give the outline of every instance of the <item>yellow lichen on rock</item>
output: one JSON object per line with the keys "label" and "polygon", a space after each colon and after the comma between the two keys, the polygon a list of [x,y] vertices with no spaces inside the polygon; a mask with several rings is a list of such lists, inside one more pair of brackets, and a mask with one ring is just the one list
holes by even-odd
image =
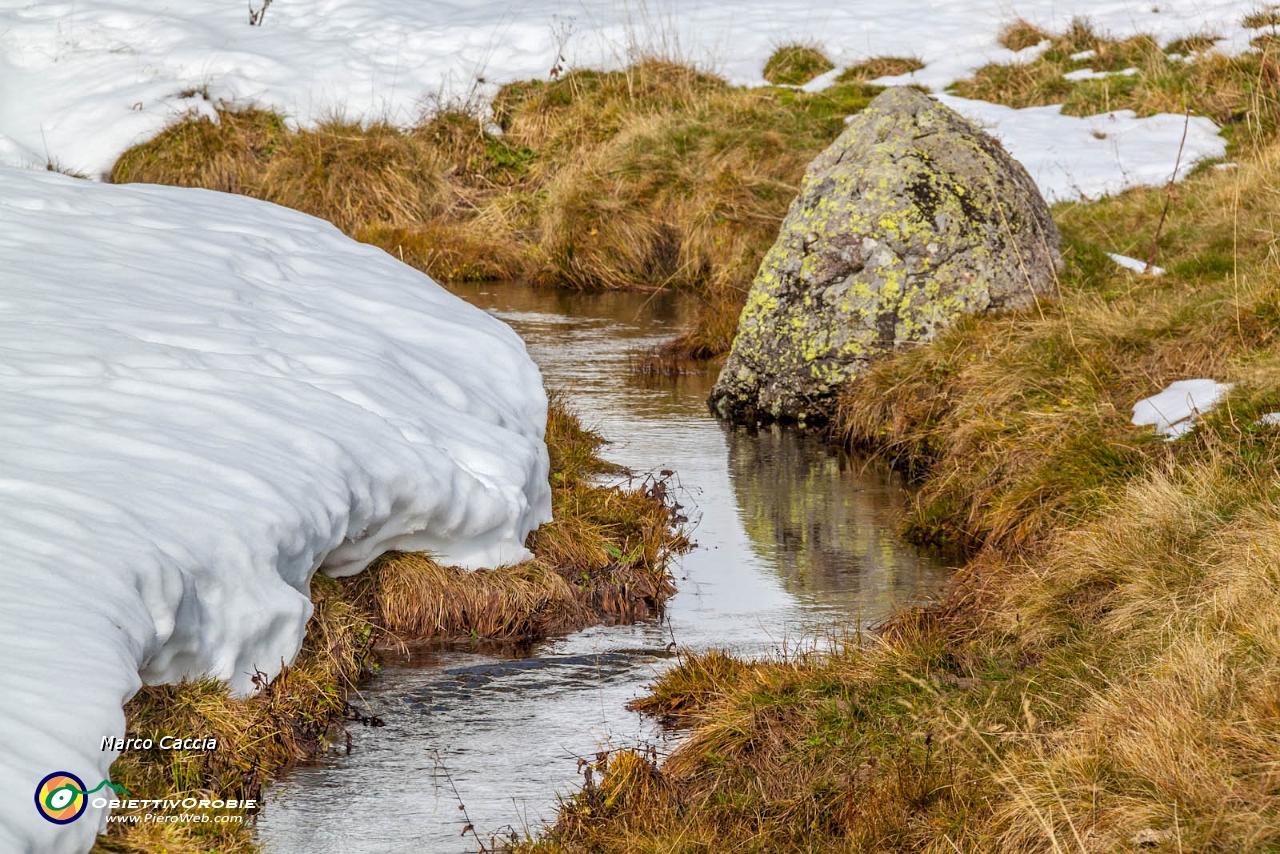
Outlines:
{"label": "yellow lichen on rock", "polygon": [[1058,234],[1045,204],[1027,173],[990,137],[926,95],[912,89],[890,89],[854,118],[842,136],[810,165],[774,246],[766,255],[741,316],[734,347],[710,400],[724,417],[816,421],[826,417],[839,387],[875,358],[907,344],[931,339],[938,330],[965,314],[1020,306],[1051,290],[1059,261]]}

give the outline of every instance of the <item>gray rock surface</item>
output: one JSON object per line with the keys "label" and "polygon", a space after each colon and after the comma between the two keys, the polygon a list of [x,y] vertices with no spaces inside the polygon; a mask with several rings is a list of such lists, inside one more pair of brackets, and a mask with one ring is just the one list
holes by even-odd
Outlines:
{"label": "gray rock surface", "polygon": [[932,339],[939,330],[965,314],[1025,306],[1052,292],[1060,265],[1059,233],[1031,177],[996,141],[951,110],[915,89],[889,88],[853,119],[844,133],[807,168],[802,187],[754,281],[740,320],[733,348],[708,401],[721,416],[738,420],[824,420],[832,414],[838,389],[873,360],[902,347]]}

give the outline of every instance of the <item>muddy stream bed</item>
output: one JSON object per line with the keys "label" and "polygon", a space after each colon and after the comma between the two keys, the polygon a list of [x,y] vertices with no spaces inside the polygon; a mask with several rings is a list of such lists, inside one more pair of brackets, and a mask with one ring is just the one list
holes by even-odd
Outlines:
{"label": "muddy stream bed", "polygon": [[503,319],[524,337],[549,386],[563,390],[585,423],[611,440],[605,455],[640,474],[673,469],[698,547],[672,566],[678,590],[662,620],[593,629],[519,649],[452,645],[390,660],[352,703],[386,723],[380,728],[352,725],[352,749],[299,768],[269,790],[256,832],[266,854],[448,854],[478,850],[474,839],[461,836],[468,817],[484,839],[534,831],[554,817],[557,795],[571,793],[580,782],[577,761],[602,749],[651,744],[664,753],[679,739],[623,707],[673,659],[672,643],[697,650],[718,647],[756,655],[791,650],[830,633],[828,627],[875,624],[900,604],[936,594],[948,576],[944,563],[899,541],[893,530],[907,496],[894,475],[791,430],[730,428],[711,418],[704,403],[715,374],[698,374],[657,381],[636,377],[628,366],[633,352],[671,338],[691,322],[692,304],[675,294],[585,294],[488,284],[455,289],[460,296]]}

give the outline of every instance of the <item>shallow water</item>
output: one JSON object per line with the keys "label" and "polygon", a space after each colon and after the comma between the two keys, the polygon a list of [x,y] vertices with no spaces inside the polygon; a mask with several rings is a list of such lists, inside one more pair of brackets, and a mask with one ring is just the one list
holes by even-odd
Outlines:
{"label": "shallow water", "polygon": [[392,662],[364,689],[360,704],[386,721],[382,728],[354,727],[351,753],[299,768],[272,790],[258,824],[258,838],[269,854],[385,854],[476,851],[476,841],[461,831],[472,823],[487,844],[489,836],[535,829],[554,817],[555,793],[569,793],[579,781],[577,761],[605,748],[651,743],[664,751],[670,737],[624,707],[668,663],[670,642],[696,649],[725,647],[750,654],[778,652],[823,636],[825,627],[874,623],[898,605],[939,591],[948,574],[941,562],[900,542],[892,532],[906,497],[895,476],[790,430],[728,428],[710,417],[704,403],[715,374],[696,374],[659,382],[637,379],[627,368],[631,352],[671,338],[690,323],[692,304],[674,294],[582,294],[492,284],[456,289],[460,296],[504,319],[524,337],[549,386],[562,389],[585,422],[611,440],[607,456],[639,473],[675,470],[698,547],[673,566],[679,590],[662,621],[593,629],[519,650],[440,648]]}

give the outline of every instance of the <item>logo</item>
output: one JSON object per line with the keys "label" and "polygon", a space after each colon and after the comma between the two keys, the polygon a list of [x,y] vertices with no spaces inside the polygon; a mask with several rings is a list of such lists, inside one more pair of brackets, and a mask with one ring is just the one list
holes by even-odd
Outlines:
{"label": "logo", "polygon": [[85,790],[83,781],[77,776],[68,772],[57,771],[48,775],[40,781],[35,790],[35,805],[41,816],[51,823],[60,824],[68,824],[78,819],[84,812],[88,804],[88,795],[107,787],[127,797],[129,793],[122,787],[113,784],[108,780],[102,780],[93,790]]}

